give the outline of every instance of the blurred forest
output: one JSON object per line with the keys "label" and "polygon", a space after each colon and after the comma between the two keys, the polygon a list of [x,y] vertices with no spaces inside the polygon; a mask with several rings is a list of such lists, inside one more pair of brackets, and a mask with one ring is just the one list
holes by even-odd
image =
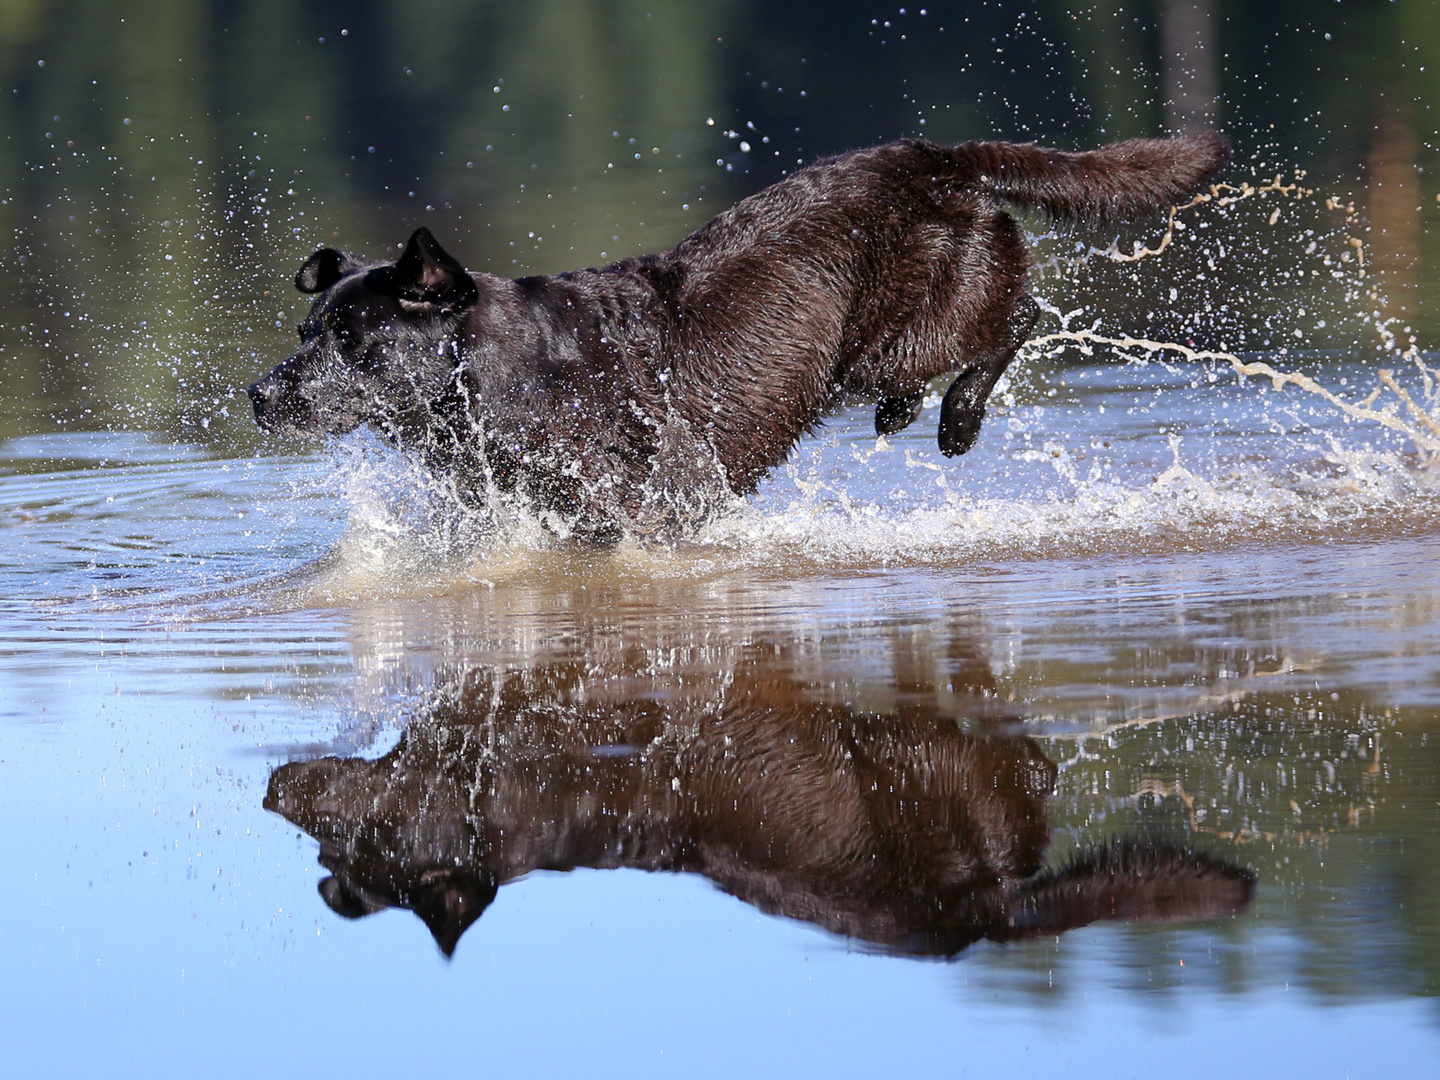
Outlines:
{"label": "blurred forest", "polygon": [[[700,0],[663,6],[631,0],[416,0],[176,1],[0,0],[0,259],[13,282],[0,334],[13,392],[0,416],[0,436],[55,426],[121,424],[204,434],[203,427],[245,407],[227,396],[285,351],[302,304],[289,286],[296,265],[321,242],[381,254],[423,221],[469,266],[511,274],[558,271],[670,245],[727,204],[819,155],[903,136],[1032,140],[1071,149],[1117,138],[1219,126],[1236,142],[1238,178],[1307,172],[1306,182],[1355,205],[1368,223],[1370,264],[1382,274],[1386,308],[1429,348],[1440,338],[1437,310],[1437,118],[1440,114],[1440,7],[1431,0],[1346,0],[1340,3],[1147,0],[935,2],[917,8],[829,1]],[[1264,337],[1230,331],[1231,346],[1264,348]]]}

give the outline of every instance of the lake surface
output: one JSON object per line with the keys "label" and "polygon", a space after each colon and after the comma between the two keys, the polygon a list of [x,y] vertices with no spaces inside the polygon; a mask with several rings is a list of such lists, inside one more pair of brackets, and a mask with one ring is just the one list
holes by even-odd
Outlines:
{"label": "lake surface", "polygon": [[[0,1041],[16,1075],[371,1075],[419,1069],[546,1076],[1292,1076],[1349,1078],[1433,1075],[1440,1064],[1440,555],[1440,150],[1440,32],[1432,0],[1347,5],[947,3],[891,10],[849,3],[643,5],[601,2],[94,5],[37,0],[0,6],[0,360],[0,800],[11,824],[1,835]],[[1067,149],[1199,126],[1223,128],[1237,151],[1222,188],[1170,219],[1087,233],[1030,221],[1042,318],[966,457],[935,450],[938,393],[911,429],[877,441],[863,402],[836,415],[760,488],[684,540],[589,550],[557,540],[522,513],[489,530],[372,434],[309,445],[262,438],[238,389],[284,357],[308,304],[289,283],[321,244],[381,257],[422,224],[470,268],[512,275],[560,271],[670,246],[728,204],[818,156],[896,138],[1033,140]]]}

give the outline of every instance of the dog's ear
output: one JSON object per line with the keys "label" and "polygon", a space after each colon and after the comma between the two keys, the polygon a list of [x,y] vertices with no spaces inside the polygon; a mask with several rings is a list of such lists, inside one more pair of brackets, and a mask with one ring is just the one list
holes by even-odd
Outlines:
{"label": "dog's ear", "polygon": [[498,890],[498,881],[493,875],[483,872],[478,873],[456,870],[428,880],[411,892],[410,906],[426,925],[439,947],[447,958],[452,956],[459,939],[466,929],[476,921],[494,900]]}
{"label": "dog's ear", "polygon": [[470,307],[478,297],[478,289],[474,280],[460,263],[441,248],[428,229],[421,227],[413,233],[400,259],[383,274],[389,291],[403,300],[436,305],[451,309]]}
{"label": "dog's ear", "polygon": [[357,919],[386,908],[386,904],[347,886],[335,877],[329,876],[319,881],[318,890],[325,903],[338,914],[348,919]]}
{"label": "dog's ear", "polygon": [[347,274],[371,264],[349,253],[330,248],[321,248],[306,260],[296,277],[296,287],[303,293],[317,293],[329,288]]}

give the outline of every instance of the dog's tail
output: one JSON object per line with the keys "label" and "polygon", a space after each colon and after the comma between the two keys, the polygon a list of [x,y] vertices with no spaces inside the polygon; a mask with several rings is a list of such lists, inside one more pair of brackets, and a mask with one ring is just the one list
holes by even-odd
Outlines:
{"label": "dog's tail", "polygon": [[1193,195],[1224,168],[1231,156],[1228,140],[1217,134],[1167,139],[1134,139],[1087,152],[1069,153],[1026,144],[973,142],[945,150],[970,183],[1017,205],[1041,209],[1056,218],[1104,223],[1158,212]]}

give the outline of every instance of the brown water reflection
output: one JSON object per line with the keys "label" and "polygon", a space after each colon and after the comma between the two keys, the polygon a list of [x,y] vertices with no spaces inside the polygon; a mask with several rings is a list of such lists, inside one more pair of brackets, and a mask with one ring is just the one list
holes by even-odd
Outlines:
{"label": "brown water reflection", "polygon": [[997,703],[998,687],[982,644],[952,634],[942,648],[951,676],[943,688],[923,684],[904,649],[889,651],[889,678],[871,676],[858,703],[850,667],[836,666],[801,642],[679,622],[658,633],[637,632],[638,622],[593,611],[530,659],[441,666],[394,749],[379,759],[328,757],[284,765],[272,775],[264,804],[316,837],[329,876],[319,888],[330,908],[352,919],[393,905],[417,912],[447,955],[504,884],[537,869],[614,868],[696,872],[764,912],[801,919],[891,952],[951,956],[977,940],[1009,941],[1059,933],[1103,918],[1154,921],[1231,917],[1248,903],[1254,876],[1236,864],[1154,836],[1107,840],[1097,830],[1061,864],[1047,866],[1048,805],[1057,768]]}
{"label": "brown water reflection", "polygon": [[802,919],[899,953],[952,955],[982,937],[1001,942],[1060,933],[1106,917],[1151,921],[1229,917],[1245,907],[1253,878],[1228,863],[1148,840],[1123,841],[1085,851],[1055,870],[1042,867],[1049,834],[1045,809],[1056,771],[1031,738],[965,735],[950,718],[920,705],[886,717],[812,700],[799,683],[767,676],[763,663],[734,672],[734,682],[687,688],[684,696],[586,694],[584,685],[597,675],[574,665],[508,676],[480,669],[438,694],[393,751],[377,761],[335,757],[286,765],[273,774],[264,804],[320,840],[324,901],[341,916],[359,917],[392,905],[416,911],[447,955],[493,899],[499,886],[537,869],[618,868],[697,872],[764,912]]}
{"label": "brown water reflection", "polygon": [[[496,583],[425,598],[360,601],[347,612],[356,677],[334,742],[275,772],[267,804],[320,841],[330,906],[351,917],[386,905],[419,909],[443,946],[452,946],[502,885],[535,870],[626,867],[694,872],[762,910],[807,921],[884,952],[948,956],[979,940],[1035,942],[968,957],[973,978],[1046,996],[1063,969],[1071,981],[1085,980],[1085,940],[1058,946],[1051,936],[1096,918],[1191,919],[1246,913],[1195,935],[1230,991],[1293,978],[1325,997],[1425,992],[1437,984],[1433,858],[1437,784],[1434,592],[1419,573],[1434,545],[1423,540],[1298,552],[1138,560],[956,571],[875,570],[789,580],[781,573],[700,572],[681,552],[548,553],[490,568]],[[1117,956],[1143,990],[1208,976],[1175,960],[1176,935],[1135,929]]]}

